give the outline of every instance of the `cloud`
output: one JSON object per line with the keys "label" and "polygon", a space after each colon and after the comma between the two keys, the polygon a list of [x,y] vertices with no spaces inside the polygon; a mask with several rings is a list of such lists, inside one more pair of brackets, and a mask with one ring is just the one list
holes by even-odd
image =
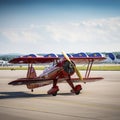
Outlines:
{"label": "cloud", "polygon": [[[48,47],[59,49],[68,49],[70,50],[72,47],[74,51],[74,49],[83,48],[83,50],[89,48],[92,50],[99,48],[102,49],[115,49],[120,50],[119,48],[120,44],[120,33],[119,35],[120,27],[120,17],[116,17],[114,18],[98,19],[94,19],[83,21],[76,22],[60,23],[56,23],[42,24],[44,25],[38,24],[34,24],[34,23],[29,25],[25,28],[17,28],[1,29],[0,31],[4,37],[5,37],[12,43],[21,43],[33,45],[34,44],[36,48],[40,49],[40,46],[44,51],[46,47],[46,50],[50,49]],[[59,44],[59,47],[56,45]],[[73,47],[73,45],[75,46],[77,47]],[[67,44],[67,48],[66,47]]]}
{"label": "cloud", "polygon": [[47,31],[49,31],[51,34],[51,36],[54,40],[59,41],[63,40],[71,42],[92,42],[101,40],[102,41],[106,41],[110,42],[114,40],[115,40],[119,41],[120,35],[119,33],[120,29],[120,18],[110,18],[106,19],[102,19],[94,20],[82,21],[75,23],[59,24],[52,24],[46,27]]}
{"label": "cloud", "polygon": [[56,24],[39,25],[32,24],[27,27],[29,28],[19,29],[13,29],[7,30],[2,32],[4,36],[5,36],[10,40],[14,42],[22,41],[32,42],[40,40],[44,40],[48,38],[48,36],[50,40],[54,40],[60,42],[58,41],[64,40],[70,42],[75,42],[80,41],[84,42],[100,40],[107,41],[116,40],[118,39],[119,41],[120,35],[119,33],[120,29],[120,19],[119,17],[117,18],[100,19],[94,20],[82,21],[78,22],[68,23],[60,23]]}
{"label": "cloud", "polygon": [[37,41],[42,39],[42,37],[38,32],[33,30],[34,29],[27,28],[26,30],[22,29],[24,30],[20,29],[21,30],[17,29],[18,30],[15,29],[5,30],[1,33],[11,42],[14,43],[18,43],[22,42],[27,43],[33,43],[37,42]]}

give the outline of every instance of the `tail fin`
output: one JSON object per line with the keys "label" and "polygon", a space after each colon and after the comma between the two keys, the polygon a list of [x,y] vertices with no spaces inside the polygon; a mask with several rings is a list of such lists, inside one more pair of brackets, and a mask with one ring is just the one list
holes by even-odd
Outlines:
{"label": "tail fin", "polygon": [[28,67],[27,78],[36,78],[37,77],[36,72],[33,66],[29,66],[31,67]]}

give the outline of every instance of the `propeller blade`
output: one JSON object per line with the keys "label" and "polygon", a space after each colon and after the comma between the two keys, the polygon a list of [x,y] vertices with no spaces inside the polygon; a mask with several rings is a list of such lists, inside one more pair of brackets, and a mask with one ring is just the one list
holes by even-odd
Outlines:
{"label": "propeller blade", "polygon": [[83,80],[82,76],[76,66],[74,66],[75,71],[80,80]]}
{"label": "propeller blade", "polygon": [[71,61],[68,56],[63,50],[62,53],[66,59],[67,60],[71,63]]}
{"label": "propeller blade", "polygon": [[77,68],[71,61],[67,54],[63,51],[62,53],[66,59],[67,60],[71,63],[74,68],[76,73],[80,80],[83,80],[82,76]]}

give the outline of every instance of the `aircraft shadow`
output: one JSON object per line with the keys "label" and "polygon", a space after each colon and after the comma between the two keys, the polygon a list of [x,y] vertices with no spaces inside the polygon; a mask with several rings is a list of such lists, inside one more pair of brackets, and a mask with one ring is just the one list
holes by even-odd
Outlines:
{"label": "aircraft shadow", "polygon": [[[26,98],[39,97],[50,97],[53,95],[43,94],[32,94],[24,92],[0,92],[0,99],[8,99],[21,98]],[[70,93],[59,93],[56,95],[59,95],[70,96],[74,94]]]}

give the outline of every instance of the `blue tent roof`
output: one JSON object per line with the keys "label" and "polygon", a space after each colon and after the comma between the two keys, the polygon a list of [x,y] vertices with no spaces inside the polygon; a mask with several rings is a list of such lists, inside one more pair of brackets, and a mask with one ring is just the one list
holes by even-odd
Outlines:
{"label": "blue tent roof", "polygon": [[76,57],[88,57],[86,53],[81,52],[81,53],[74,54],[71,56]]}
{"label": "blue tent roof", "polygon": [[107,53],[106,55],[113,60],[115,60],[115,55],[112,53]]}
{"label": "blue tent roof", "polygon": [[87,56],[91,57],[102,57],[102,54],[100,53],[92,53]]}
{"label": "blue tent roof", "polygon": [[51,54],[47,54],[43,56],[45,57],[58,57],[56,54],[52,53]]}
{"label": "blue tent roof", "polygon": [[34,54],[29,54],[21,57],[33,57],[34,58],[38,56]]}
{"label": "blue tent roof", "polygon": [[[58,54],[58,57],[62,57],[60,58],[64,57],[63,54]],[[74,57],[72,55],[67,53],[68,57]]]}

